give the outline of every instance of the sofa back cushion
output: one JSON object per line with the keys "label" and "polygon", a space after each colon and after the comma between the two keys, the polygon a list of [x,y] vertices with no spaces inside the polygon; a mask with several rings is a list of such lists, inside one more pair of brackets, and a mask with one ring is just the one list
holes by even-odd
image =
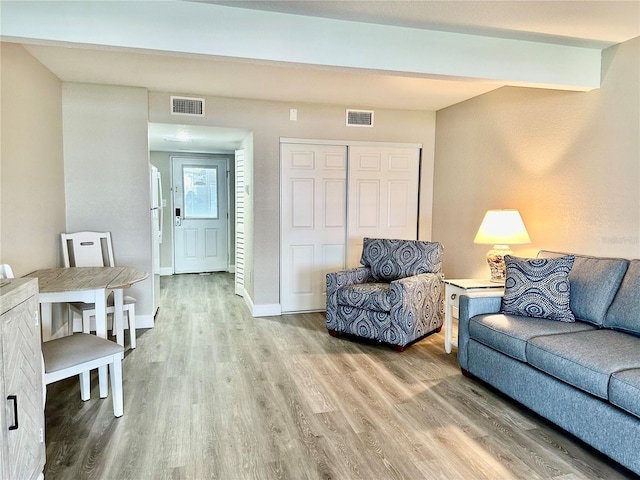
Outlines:
{"label": "sofa back cushion", "polygon": [[[629,260],[623,259],[575,255],[575,260],[569,276],[570,288],[570,308],[576,318],[599,326],[603,326],[608,309],[621,283],[629,264]],[[537,258],[550,258],[567,255],[563,253],[541,250]]]}
{"label": "sofa back cushion", "polygon": [[437,273],[441,271],[443,248],[439,242],[431,242],[411,240],[383,239],[365,238],[363,242],[363,250],[360,263],[371,270],[371,280],[378,282],[390,282],[394,280],[424,273]]}
{"label": "sofa back cushion", "polygon": [[640,260],[631,260],[627,271],[622,281],[619,289],[606,315],[604,323],[605,327],[623,331],[637,335],[640,335]]}

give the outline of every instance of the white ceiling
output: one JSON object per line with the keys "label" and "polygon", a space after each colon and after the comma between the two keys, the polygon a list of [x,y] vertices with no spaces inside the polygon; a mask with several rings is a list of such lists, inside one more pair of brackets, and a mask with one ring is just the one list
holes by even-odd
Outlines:
{"label": "white ceiling", "polygon": [[227,153],[232,152],[240,147],[241,143],[249,134],[250,130],[175,124],[149,123],[149,145],[151,151],[185,152],[196,153]]}
{"label": "white ceiling", "polygon": [[312,0],[211,0],[193,0],[198,2],[277,12],[424,29],[557,43],[568,45],[605,47],[640,36],[640,3],[636,0],[606,0],[602,1],[582,0],[557,1],[551,0],[534,1],[522,0],[341,0],[318,1]]}
{"label": "white ceiling", "polygon": [[[76,45],[54,45],[31,40],[25,48],[63,81],[140,86],[152,91],[298,102],[329,103],[356,107],[437,110],[498,88],[499,84],[480,81],[460,81],[361,70],[233,59],[198,55],[180,54]],[[403,1],[255,1],[234,0],[199,2],[276,12],[497,37],[596,48],[603,48],[640,36],[640,0],[620,1],[434,1],[423,0]],[[191,129],[193,151],[221,151],[221,145],[198,144],[195,139],[203,136],[212,138],[220,134],[230,151],[238,146],[233,136],[244,136],[246,132]],[[165,141],[178,133],[157,126],[152,128],[151,142],[159,150],[175,150],[176,142]]]}

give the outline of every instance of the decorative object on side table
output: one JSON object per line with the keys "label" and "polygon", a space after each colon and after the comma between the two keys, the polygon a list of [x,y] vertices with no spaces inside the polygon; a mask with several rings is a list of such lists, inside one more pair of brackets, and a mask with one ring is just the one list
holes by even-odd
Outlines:
{"label": "decorative object on side table", "polygon": [[446,353],[451,353],[452,345],[457,345],[457,341],[453,342],[452,333],[454,310],[456,310],[456,318],[458,318],[457,312],[459,304],[459,297],[463,294],[471,296],[494,296],[503,294],[503,285],[488,280],[478,279],[445,279],[445,317],[444,324],[445,336],[444,343]]}
{"label": "decorative object on side table", "polygon": [[506,272],[504,260],[504,256],[513,254],[508,245],[531,243],[531,241],[518,210],[510,209],[503,210],[491,210],[487,211],[474,240],[475,244],[488,244],[493,245],[493,249],[489,250],[486,257],[491,271],[491,282],[504,283],[506,276]]}

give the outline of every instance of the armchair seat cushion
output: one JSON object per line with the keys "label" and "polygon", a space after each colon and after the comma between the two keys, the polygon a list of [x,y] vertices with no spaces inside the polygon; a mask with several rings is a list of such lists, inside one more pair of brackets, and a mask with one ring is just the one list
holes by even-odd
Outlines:
{"label": "armchair seat cushion", "polygon": [[392,303],[391,300],[391,292],[390,285],[386,283],[365,283],[346,286],[338,290],[337,295],[337,299],[338,305],[354,307],[361,309],[371,310],[381,312],[390,312]]}

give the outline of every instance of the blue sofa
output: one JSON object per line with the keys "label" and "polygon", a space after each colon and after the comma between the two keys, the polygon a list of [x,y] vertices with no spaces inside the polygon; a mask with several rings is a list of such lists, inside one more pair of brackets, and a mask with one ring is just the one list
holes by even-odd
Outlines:
{"label": "blue sofa", "polygon": [[[570,291],[570,307],[577,320],[572,323],[515,315],[501,314],[501,297],[483,297],[461,296],[459,306],[458,362],[464,374],[484,381],[582,440],[637,474],[640,474],[640,260],[632,260],[576,255],[569,277]],[[538,258],[551,258],[563,255],[556,252],[541,251]]]}
{"label": "blue sofa", "polygon": [[444,278],[441,269],[443,249],[441,243],[411,240],[364,238],[361,260],[362,267],[326,274],[326,326],[331,336],[337,336],[341,333],[374,340],[391,345],[397,350],[402,351],[411,343],[430,333],[440,331],[443,321]]}

